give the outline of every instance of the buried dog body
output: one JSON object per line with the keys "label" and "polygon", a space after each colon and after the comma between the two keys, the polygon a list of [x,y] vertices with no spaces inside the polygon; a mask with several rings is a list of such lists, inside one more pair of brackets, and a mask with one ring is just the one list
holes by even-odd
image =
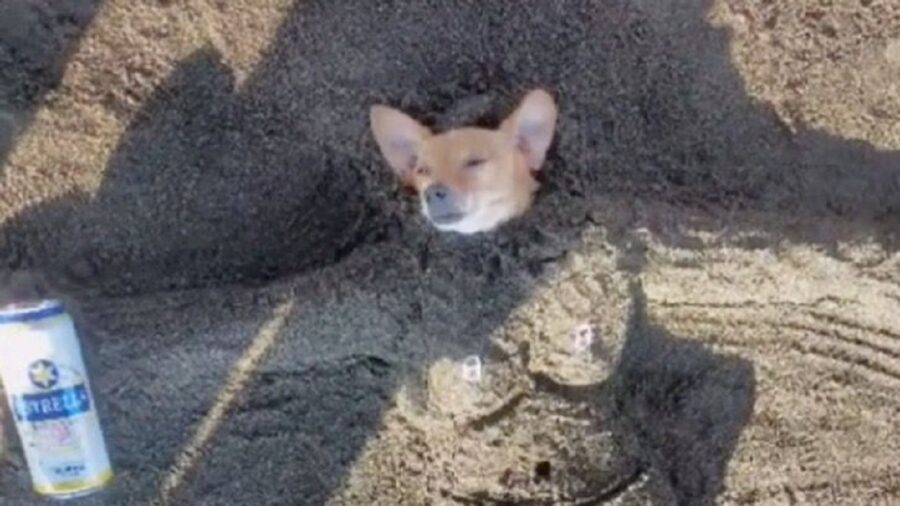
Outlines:
{"label": "buried dog body", "polygon": [[539,186],[534,176],[541,167],[552,140],[557,118],[557,109],[552,97],[544,90],[534,90],[527,95],[515,111],[496,129],[460,128],[437,134],[398,110],[382,105],[372,106],[370,113],[371,127],[380,150],[401,183],[416,190],[419,195],[423,214],[438,230],[469,234],[490,231],[527,211]]}

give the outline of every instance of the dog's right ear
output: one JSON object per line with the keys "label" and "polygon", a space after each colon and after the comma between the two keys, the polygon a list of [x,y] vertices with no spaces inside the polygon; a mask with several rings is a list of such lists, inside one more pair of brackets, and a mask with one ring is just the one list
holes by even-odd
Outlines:
{"label": "dog's right ear", "polygon": [[544,90],[536,89],[527,94],[515,112],[501,124],[500,129],[512,137],[517,147],[525,157],[529,166],[532,171],[537,171],[541,168],[553,137],[558,115],[557,107],[551,95]]}
{"label": "dog's right ear", "polygon": [[376,105],[370,109],[370,125],[380,150],[395,174],[406,185],[411,185],[420,149],[424,140],[432,134],[430,130],[400,111],[386,106]]}

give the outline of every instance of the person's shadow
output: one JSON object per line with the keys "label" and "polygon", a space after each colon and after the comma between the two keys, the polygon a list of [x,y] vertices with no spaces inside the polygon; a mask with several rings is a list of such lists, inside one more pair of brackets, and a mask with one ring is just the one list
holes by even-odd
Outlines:
{"label": "person's shadow", "polygon": [[[2,223],[0,242],[8,247],[5,269],[40,267],[75,287],[118,295],[268,281],[371,255],[368,278],[357,279],[359,268],[339,279],[346,287],[388,292],[440,293],[457,317],[446,319],[412,297],[396,310],[410,363],[402,368],[374,359],[321,365],[314,375],[257,374],[237,414],[254,412],[257,402],[291,415],[271,428],[278,440],[245,438],[247,446],[266,445],[267,461],[241,462],[240,472],[185,493],[199,504],[278,482],[278,498],[308,504],[323,503],[340,483],[366,440],[376,432],[380,413],[399,383],[440,356],[459,357],[489,348],[488,337],[571,252],[584,250],[580,233],[591,227],[605,227],[617,249],[639,248],[636,229],[646,226],[663,241],[690,249],[692,240],[672,225],[703,215],[721,231],[765,233],[767,239],[743,245],[752,249],[786,240],[833,248],[837,242],[866,237],[894,252],[900,195],[896,188],[900,155],[805,128],[790,135],[772,112],[749,98],[731,62],[728,33],[706,24],[707,0],[684,1],[666,17],[652,11],[663,7],[620,0],[573,2],[365,2],[299,1],[280,27],[257,70],[239,90],[215,51],[202,50],[185,60],[143,108],[120,140],[96,196],[74,194],[39,204]],[[367,131],[367,108],[378,100],[403,108],[430,124],[495,123],[527,87],[546,86],[557,95],[561,110],[557,139],[549,155],[542,194],[531,214],[493,234],[475,238],[445,237],[425,229],[412,202],[398,192]],[[753,369],[746,361],[720,356],[647,324],[628,341],[620,377],[622,413],[633,420],[653,466],[665,473],[681,504],[708,504],[721,489],[725,465],[753,404]],[[143,445],[117,449],[142,467],[168,468],[177,450],[153,435],[169,422],[149,420]],[[316,452],[316,459],[302,459],[290,448],[310,446],[310,437],[334,449]],[[215,391],[215,383],[205,386],[191,409],[202,413]],[[283,340],[272,355],[299,356],[299,341]],[[151,393],[128,401],[136,411],[154,411]],[[111,420],[112,445],[128,420]],[[225,466],[240,454],[226,454],[206,466]],[[640,272],[641,255],[624,255],[635,260],[621,267]],[[766,220],[775,215],[792,217],[777,227]],[[152,492],[134,489],[127,497],[139,497]]]}
{"label": "person's shadow", "polygon": [[752,414],[756,395],[756,381],[752,363],[744,358],[712,352],[695,340],[680,338],[647,320],[645,295],[639,287],[634,287],[634,313],[618,370],[611,379],[615,387],[617,408],[621,410],[628,431],[635,431],[644,457],[665,477],[673,495],[668,500],[680,505],[712,505],[723,490],[729,460],[737,445],[737,440]]}
{"label": "person's shadow", "polygon": [[62,0],[46,1],[8,0],[0,3],[0,176],[3,176],[5,161],[18,136],[27,129],[36,110],[41,105],[46,94],[57,87],[62,76],[69,57],[99,8],[102,0]]}

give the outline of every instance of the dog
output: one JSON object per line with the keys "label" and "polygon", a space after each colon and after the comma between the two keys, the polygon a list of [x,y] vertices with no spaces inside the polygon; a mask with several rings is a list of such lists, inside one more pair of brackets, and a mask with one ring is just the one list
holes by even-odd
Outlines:
{"label": "dog", "polygon": [[558,113],[555,101],[547,91],[536,89],[527,94],[516,109],[496,129],[476,128],[459,128],[436,134],[399,110],[383,105],[373,105],[370,110],[370,126],[381,153],[400,182],[418,192],[422,212],[428,221],[440,231],[470,235],[490,231],[523,214],[530,208],[539,185],[535,176],[542,166],[555,131]]}

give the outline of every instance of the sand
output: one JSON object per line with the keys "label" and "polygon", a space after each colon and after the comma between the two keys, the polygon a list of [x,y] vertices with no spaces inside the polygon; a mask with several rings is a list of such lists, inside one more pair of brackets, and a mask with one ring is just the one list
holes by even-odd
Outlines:
{"label": "sand", "polygon": [[[40,269],[70,301],[79,321],[97,401],[118,476],[108,491],[72,504],[99,505],[354,504],[683,504],[900,504],[900,259],[900,4],[886,0],[397,1],[11,1],[0,4],[0,276],[18,269]],[[528,88],[552,90],[560,105],[560,123],[533,211],[495,233],[472,237],[438,234],[422,222],[415,199],[398,189],[367,130],[367,107],[378,101],[401,107],[432,126],[494,125]],[[0,410],[0,504],[37,504],[6,407]],[[480,382],[465,381],[461,363],[476,354],[483,364]],[[571,333],[588,325],[593,331],[591,346],[577,350]]]}

